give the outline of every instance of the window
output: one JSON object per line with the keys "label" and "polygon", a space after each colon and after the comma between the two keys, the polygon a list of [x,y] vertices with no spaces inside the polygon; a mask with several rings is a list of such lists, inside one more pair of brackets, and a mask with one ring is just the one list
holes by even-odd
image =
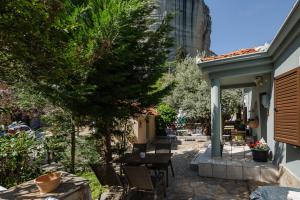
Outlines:
{"label": "window", "polygon": [[275,140],[278,141],[298,146],[300,146],[300,86],[300,69],[299,67],[295,69],[281,75],[275,78]]}

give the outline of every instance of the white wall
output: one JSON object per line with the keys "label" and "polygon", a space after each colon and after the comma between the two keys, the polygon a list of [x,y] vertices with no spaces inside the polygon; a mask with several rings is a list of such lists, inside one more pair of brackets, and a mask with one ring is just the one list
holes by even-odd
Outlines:
{"label": "white wall", "polygon": [[[259,121],[259,125],[258,128],[256,128],[252,129],[252,134],[258,138],[259,139],[264,136],[264,140],[269,141],[273,139],[268,137],[268,135],[271,130],[272,132],[272,129],[269,129],[268,123],[268,119],[261,118],[261,114],[260,105],[261,104],[260,99],[260,94],[263,93],[267,93],[270,97],[271,95],[271,80],[271,74],[264,74],[266,75],[262,75],[262,84],[252,88],[252,92],[250,104],[251,106],[251,110],[255,112],[251,112],[250,118],[253,118],[251,119],[258,117]],[[265,133],[265,131],[262,131],[262,124],[264,124],[265,125],[267,129]]]}

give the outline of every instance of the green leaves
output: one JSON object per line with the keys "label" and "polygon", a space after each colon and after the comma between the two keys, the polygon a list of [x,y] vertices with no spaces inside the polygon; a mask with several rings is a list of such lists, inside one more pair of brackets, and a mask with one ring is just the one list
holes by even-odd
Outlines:
{"label": "green leaves", "polygon": [[[177,63],[174,75],[172,76],[172,80],[175,85],[170,95],[164,100],[176,109],[181,108],[185,113],[188,120],[192,122],[200,122],[206,125],[210,123],[210,89],[203,77],[200,70],[196,63],[194,58],[187,58],[180,62]],[[240,106],[241,102],[242,94],[241,90],[235,89],[237,90],[223,90],[222,93],[221,100],[223,116],[225,118],[229,118],[237,111],[237,107]]]}
{"label": "green leaves", "polygon": [[40,174],[39,162],[40,157],[39,156],[42,151],[40,150],[41,144],[32,136],[27,133],[22,132],[12,136],[4,136],[0,137],[0,184],[6,187],[10,187],[23,182],[34,178]]}

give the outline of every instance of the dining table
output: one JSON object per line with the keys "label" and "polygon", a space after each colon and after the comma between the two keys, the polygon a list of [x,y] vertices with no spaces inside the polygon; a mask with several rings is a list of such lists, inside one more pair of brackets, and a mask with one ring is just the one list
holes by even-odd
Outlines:
{"label": "dining table", "polygon": [[115,161],[122,164],[131,165],[136,165],[134,166],[141,165],[145,165],[151,169],[153,169],[164,170],[166,173],[166,184],[168,187],[168,167],[172,157],[173,153],[145,153],[144,156],[140,156],[140,154],[134,153],[126,153],[122,156],[121,156],[117,159]]}

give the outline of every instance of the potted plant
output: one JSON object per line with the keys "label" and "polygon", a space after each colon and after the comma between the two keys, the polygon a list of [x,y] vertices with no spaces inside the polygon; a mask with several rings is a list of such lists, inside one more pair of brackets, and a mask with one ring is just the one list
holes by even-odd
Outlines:
{"label": "potted plant", "polygon": [[252,152],[253,160],[257,162],[267,162],[268,158],[269,147],[268,146],[265,142],[261,141],[258,141],[254,143],[250,143],[250,147]]}

